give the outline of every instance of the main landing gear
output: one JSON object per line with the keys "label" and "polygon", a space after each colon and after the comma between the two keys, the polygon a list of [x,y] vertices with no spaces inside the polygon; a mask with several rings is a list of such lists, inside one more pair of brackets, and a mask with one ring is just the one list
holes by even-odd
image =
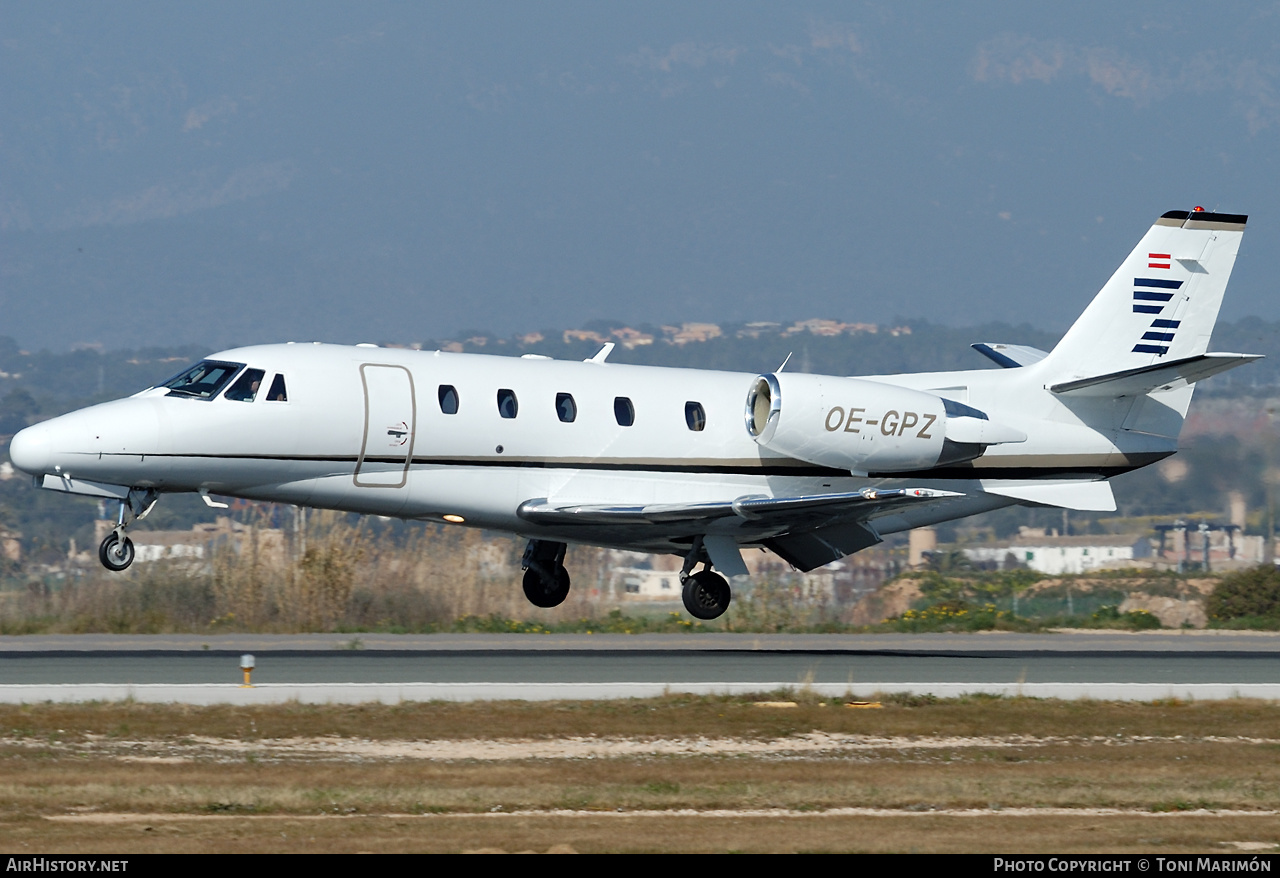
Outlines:
{"label": "main landing gear", "polygon": [[[570,577],[563,564],[567,548],[565,543],[535,539],[528,543],[521,564],[524,571],[523,588],[526,598],[537,607],[550,608],[558,606],[564,602],[570,589]],[[703,538],[699,536],[694,539],[680,574],[684,607],[691,615],[702,620],[712,620],[724,614],[731,602],[731,590],[726,578],[712,570],[712,563],[703,545]],[[693,570],[700,563],[704,568],[695,574]]]}
{"label": "main landing gear", "polygon": [[158,498],[157,492],[152,489],[132,489],[127,498],[120,501],[116,527],[103,540],[99,548],[99,559],[105,568],[112,571],[122,571],[130,566],[135,558],[135,550],[132,542],[125,533],[127,527],[134,522],[145,518],[154,506]]}
{"label": "main landing gear", "polygon": [[537,607],[546,608],[556,607],[566,600],[570,587],[570,577],[563,563],[567,549],[564,543],[541,540],[531,540],[526,548],[521,565],[525,572],[523,579],[523,588],[526,598]]}
{"label": "main landing gear", "polygon": [[[690,552],[686,557],[680,576],[683,588],[682,597],[685,608],[695,618],[706,620],[718,618],[728,609],[731,601],[731,592],[727,579],[711,570],[712,565],[703,545],[702,536],[695,537]],[[692,573],[693,569],[699,562],[705,566],[700,572]]]}

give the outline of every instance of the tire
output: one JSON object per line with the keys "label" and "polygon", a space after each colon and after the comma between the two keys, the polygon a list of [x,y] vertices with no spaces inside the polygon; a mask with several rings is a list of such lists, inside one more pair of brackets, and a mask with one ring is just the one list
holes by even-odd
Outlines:
{"label": "tire", "polygon": [[709,570],[704,570],[689,577],[684,584],[682,597],[685,608],[694,617],[703,620],[711,620],[723,615],[728,608],[731,601],[731,590],[725,578]]}
{"label": "tire", "polygon": [[555,569],[555,578],[554,583],[547,585],[536,570],[531,568],[526,571],[523,578],[523,588],[526,598],[534,605],[541,608],[552,608],[558,606],[564,602],[570,590],[570,578],[566,568],[558,565]]}
{"label": "tire", "polygon": [[135,556],[135,550],[131,540],[126,535],[121,542],[115,533],[111,533],[101,542],[99,550],[99,558],[104,567],[109,570],[119,572],[127,568],[133,563]]}

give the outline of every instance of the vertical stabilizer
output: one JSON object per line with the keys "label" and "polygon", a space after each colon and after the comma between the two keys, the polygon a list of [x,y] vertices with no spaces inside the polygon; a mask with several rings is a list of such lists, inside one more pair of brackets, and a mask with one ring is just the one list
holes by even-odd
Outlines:
{"label": "vertical stabilizer", "polygon": [[1168,212],[1158,219],[1050,354],[1037,366],[1050,384],[1140,368],[1205,353],[1240,244],[1247,216],[1215,213],[1198,210]]}

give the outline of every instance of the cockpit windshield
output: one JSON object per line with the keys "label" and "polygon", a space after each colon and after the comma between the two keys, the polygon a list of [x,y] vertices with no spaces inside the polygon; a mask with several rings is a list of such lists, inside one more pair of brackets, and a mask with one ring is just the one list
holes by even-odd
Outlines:
{"label": "cockpit windshield", "polygon": [[245,364],[205,360],[193,366],[161,385],[169,389],[168,396],[181,396],[198,399],[213,399]]}

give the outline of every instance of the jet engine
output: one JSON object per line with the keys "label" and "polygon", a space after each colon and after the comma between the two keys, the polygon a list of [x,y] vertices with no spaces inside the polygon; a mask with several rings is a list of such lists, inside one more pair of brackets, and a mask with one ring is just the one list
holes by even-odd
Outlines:
{"label": "jet engine", "polygon": [[982,455],[991,444],[1026,441],[1025,433],[991,422],[986,414],[972,407],[929,393],[864,379],[812,375],[771,373],[756,377],[748,394],[745,412],[747,430],[759,445],[774,452],[818,465],[844,469],[856,474],[917,471],[972,460]]}

